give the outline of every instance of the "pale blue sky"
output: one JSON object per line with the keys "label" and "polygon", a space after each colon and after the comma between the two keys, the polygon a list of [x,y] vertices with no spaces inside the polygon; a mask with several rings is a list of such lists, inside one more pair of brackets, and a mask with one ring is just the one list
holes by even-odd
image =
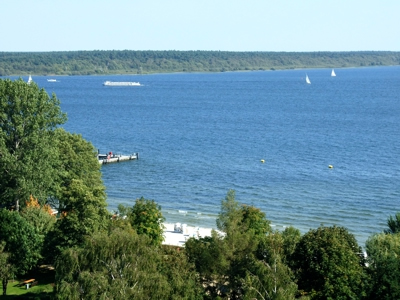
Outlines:
{"label": "pale blue sky", "polygon": [[200,0],[70,0],[0,0],[0,51],[12,52],[17,51],[64,51],[87,50],[216,50],[239,51],[339,51],[380,50],[400,51],[400,0]]}

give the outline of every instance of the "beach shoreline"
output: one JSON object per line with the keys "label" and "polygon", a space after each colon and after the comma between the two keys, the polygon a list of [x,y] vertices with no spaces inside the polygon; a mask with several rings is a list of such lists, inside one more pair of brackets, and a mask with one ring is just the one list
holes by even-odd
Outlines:
{"label": "beach shoreline", "polygon": [[202,238],[211,236],[212,229],[218,231],[222,235],[223,233],[215,229],[211,228],[207,228],[196,226],[189,226],[183,223],[163,223],[164,227],[164,232],[163,234],[164,238],[163,245],[168,245],[173,246],[184,247],[185,243],[188,239],[192,237],[197,238]]}

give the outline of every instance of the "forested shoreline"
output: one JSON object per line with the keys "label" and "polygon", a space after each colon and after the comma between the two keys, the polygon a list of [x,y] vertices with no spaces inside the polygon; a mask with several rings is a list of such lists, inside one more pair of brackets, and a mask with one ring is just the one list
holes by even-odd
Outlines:
{"label": "forested shoreline", "polygon": [[29,52],[0,52],[0,76],[25,75],[81,75],[140,74],[186,72],[215,72],[238,71],[275,70],[306,68],[332,68],[355,67],[400,65],[400,52],[384,51],[327,52],[241,52],[219,51],[182,51],[170,50],[166,51],[102,50],[92,51]]}

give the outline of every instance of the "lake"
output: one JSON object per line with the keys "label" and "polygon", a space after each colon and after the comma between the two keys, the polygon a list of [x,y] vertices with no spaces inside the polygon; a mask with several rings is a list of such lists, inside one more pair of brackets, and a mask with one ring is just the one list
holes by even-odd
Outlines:
{"label": "lake", "polygon": [[[33,76],[33,80],[49,93],[54,92],[61,101],[61,108],[69,117],[64,127],[69,131],[81,134],[103,153],[110,152],[124,154],[139,152],[140,160],[102,166],[103,179],[107,189],[109,209],[114,211],[118,204],[133,206],[136,199],[142,197],[155,200],[160,205],[168,222],[180,222],[195,226],[216,227],[215,221],[220,209],[221,201],[230,189],[235,190],[237,200],[241,203],[258,207],[263,211],[276,229],[281,230],[286,226],[295,226],[303,233],[322,224],[344,226],[355,235],[362,247],[371,234],[385,230],[388,217],[400,210],[400,67],[386,67],[335,69],[337,77],[330,77],[331,69],[211,73],[99,76],[56,76],[57,82],[47,82],[48,77]],[[110,87],[101,85],[105,81],[138,81],[143,85],[130,87]],[[312,84],[305,83],[306,73]]]}

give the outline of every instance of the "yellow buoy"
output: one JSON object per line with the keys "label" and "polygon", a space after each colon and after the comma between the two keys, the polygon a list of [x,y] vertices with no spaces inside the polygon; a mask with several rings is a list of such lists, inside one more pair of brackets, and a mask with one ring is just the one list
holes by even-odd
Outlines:
{"label": "yellow buoy", "polygon": [[331,165],[327,166],[331,169],[333,168],[333,165]]}
{"label": "yellow buoy", "polygon": [[264,163],[266,161],[263,159],[261,159],[261,163]]}

